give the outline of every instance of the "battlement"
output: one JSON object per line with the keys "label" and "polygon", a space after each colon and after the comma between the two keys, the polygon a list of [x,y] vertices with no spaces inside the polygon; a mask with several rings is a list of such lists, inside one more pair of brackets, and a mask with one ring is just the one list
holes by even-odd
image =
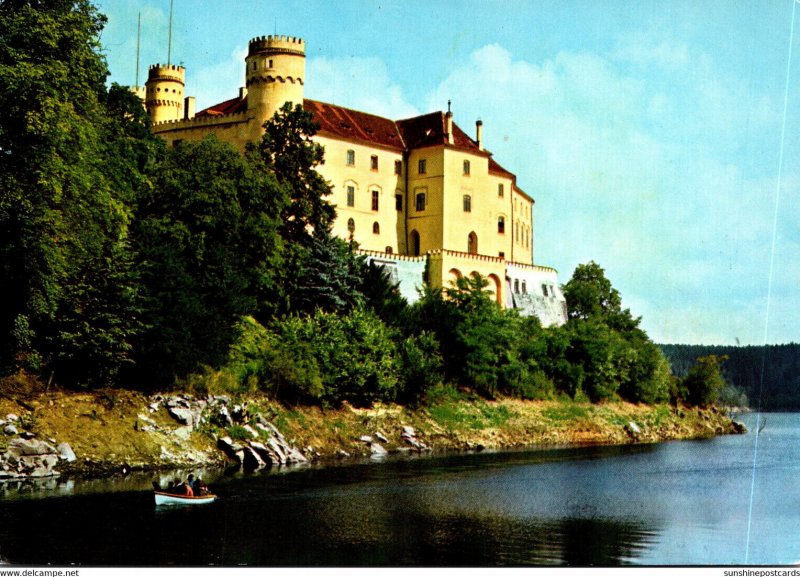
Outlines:
{"label": "battlement", "polygon": [[550,267],[539,265],[533,265],[524,263],[514,262],[508,262],[508,269],[518,269],[528,271],[533,271],[552,274],[557,274],[557,269]]}
{"label": "battlement", "polygon": [[213,126],[220,126],[241,123],[248,123],[247,112],[239,112],[237,113],[229,114],[218,116],[205,116],[195,117],[188,119],[179,119],[154,122],[153,126],[156,133],[169,129],[179,130]]}
{"label": "battlement", "polygon": [[176,81],[184,85],[185,77],[185,67],[174,65],[166,65],[156,64],[150,66],[148,72],[148,82],[161,80]]}
{"label": "battlement", "polygon": [[295,37],[285,36],[270,35],[253,38],[249,43],[249,55],[262,54],[292,54],[305,56],[305,44],[303,39]]}
{"label": "battlement", "polygon": [[354,251],[358,254],[371,257],[385,261],[395,261],[418,262],[422,262],[427,259],[427,255],[415,256],[405,255],[394,253],[388,253],[381,251],[362,249],[357,249]]}

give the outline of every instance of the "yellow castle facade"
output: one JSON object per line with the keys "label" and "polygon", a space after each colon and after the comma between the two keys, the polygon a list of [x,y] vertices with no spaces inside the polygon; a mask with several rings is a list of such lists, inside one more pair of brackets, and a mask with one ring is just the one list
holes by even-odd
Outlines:
{"label": "yellow castle facade", "polygon": [[325,148],[325,162],[316,168],[333,187],[330,199],[338,214],[332,231],[340,237],[355,240],[367,257],[387,267],[406,298],[413,301],[422,282],[445,288],[458,277],[479,274],[489,279],[490,287],[499,303],[539,317],[544,325],[561,324],[566,321],[566,309],[554,269],[533,264],[533,198],[517,186],[516,176],[499,165],[484,146],[482,121],[477,120],[473,138],[455,124],[451,110],[400,120],[394,120],[305,98],[305,42],[297,37],[269,36],[251,39],[246,60],[245,86],[231,99],[195,113],[194,98],[185,96],[186,71],[182,66],[151,65],[145,88],[134,88],[143,99],[155,133],[171,143],[199,141],[211,133],[244,151],[246,144],[261,139],[264,122],[287,102],[304,106],[320,128],[313,139]]}

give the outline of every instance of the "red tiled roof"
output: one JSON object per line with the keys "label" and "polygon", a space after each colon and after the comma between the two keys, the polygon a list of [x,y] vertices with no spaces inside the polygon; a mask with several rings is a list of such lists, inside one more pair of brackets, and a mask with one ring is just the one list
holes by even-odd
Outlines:
{"label": "red tiled roof", "polygon": [[493,174],[498,174],[509,177],[513,179],[515,178],[515,175],[504,168],[500,164],[496,162],[492,156],[490,156],[489,159],[488,171]]}
{"label": "red tiled roof", "polygon": [[[439,111],[407,119],[397,121],[327,103],[304,99],[304,109],[313,114],[314,121],[320,125],[320,131],[338,137],[358,141],[362,141],[400,150],[447,144],[445,113]],[[247,109],[247,97],[241,99],[237,97],[207,108],[197,113],[196,117],[220,116],[242,112]],[[457,124],[453,123],[453,147],[480,153],[476,142],[463,131]],[[499,165],[489,154],[489,172],[515,179],[515,175]]]}
{"label": "red tiled roof", "polygon": [[245,111],[247,108],[247,98],[241,99],[237,97],[212,106],[196,113],[195,117],[216,116],[221,116]]}
{"label": "red tiled roof", "polygon": [[320,132],[326,132],[339,137],[359,141],[364,141],[400,150],[405,149],[405,144],[398,128],[394,121],[381,117],[322,102],[306,99],[304,103],[304,109],[313,114],[314,119],[320,126]]}
{"label": "red tiled roof", "polygon": [[[445,114],[440,111],[408,119],[397,121],[398,126],[409,149],[420,148],[428,146],[446,144],[447,140]],[[453,123],[453,146],[470,151],[479,152],[478,144],[464,132],[457,124]]]}

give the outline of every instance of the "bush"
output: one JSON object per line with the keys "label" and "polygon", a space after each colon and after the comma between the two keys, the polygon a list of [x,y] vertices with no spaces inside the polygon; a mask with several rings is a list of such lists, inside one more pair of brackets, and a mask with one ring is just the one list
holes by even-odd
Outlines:
{"label": "bush", "polygon": [[398,347],[399,355],[399,372],[402,383],[402,392],[399,399],[406,402],[418,403],[430,388],[442,383],[444,379],[443,362],[439,347],[439,342],[432,333],[424,331],[420,334],[408,337],[400,342]]}
{"label": "bush", "polygon": [[268,347],[262,353],[261,379],[265,387],[281,400],[289,402],[328,402],[334,404],[347,401],[355,405],[364,406],[376,401],[393,401],[398,394],[399,374],[396,351],[390,329],[371,312],[356,310],[346,316],[318,311],[310,317],[289,317],[277,323],[273,329],[274,335]]}

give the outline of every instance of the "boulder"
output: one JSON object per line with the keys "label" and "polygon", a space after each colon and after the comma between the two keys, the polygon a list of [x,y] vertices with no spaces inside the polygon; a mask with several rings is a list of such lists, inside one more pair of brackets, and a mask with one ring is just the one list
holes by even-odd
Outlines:
{"label": "boulder", "polygon": [[625,425],[624,429],[628,434],[630,436],[635,439],[639,437],[642,432],[639,426],[635,422],[631,421]]}
{"label": "boulder", "polygon": [[65,442],[58,445],[57,449],[59,458],[68,462],[74,462],[77,458],[75,454],[70,445]]}
{"label": "boulder", "polygon": [[401,437],[406,438],[412,438],[416,437],[416,433],[413,427],[409,426],[403,426],[402,429],[401,433]]}
{"label": "boulder", "polygon": [[369,444],[373,443],[373,437],[369,435],[364,435],[360,437],[359,436],[359,441],[363,442],[364,443]]}
{"label": "boulder", "polygon": [[336,453],[336,456],[340,458],[350,458],[351,454],[346,451],[342,449],[338,449]]}
{"label": "boulder", "polygon": [[242,451],[243,447],[234,442],[230,437],[222,437],[217,440],[217,447],[230,459],[240,463],[243,457]]}
{"label": "boulder", "polygon": [[191,427],[194,425],[194,416],[192,411],[188,408],[175,407],[168,405],[168,412],[171,417],[183,425]]}
{"label": "boulder", "polygon": [[10,413],[6,415],[6,420],[11,422],[15,422],[18,421],[19,417],[16,414]]}
{"label": "boulder", "polygon": [[56,454],[57,450],[46,442],[36,439],[24,439],[18,438],[12,440],[8,446],[8,452],[20,456],[42,455],[51,454]]}
{"label": "boulder", "polygon": [[379,431],[374,432],[374,437],[383,443],[389,443],[388,438]]}
{"label": "boulder", "polygon": [[377,443],[371,443],[370,446],[371,457],[384,457],[388,455],[388,451],[384,447]]}
{"label": "boulder", "polygon": [[3,428],[4,435],[5,434],[11,436],[16,435],[18,434],[18,430],[16,426],[14,424],[10,423]]}
{"label": "boulder", "polygon": [[249,443],[251,449],[255,451],[264,463],[272,465],[276,465],[280,464],[280,460],[274,452],[262,443],[253,441]]}
{"label": "boulder", "polygon": [[278,464],[285,464],[287,461],[287,457],[284,448],[280,442],[276,438],[272,437],[267,440],[267,444],[271,450],[275,453],[278,460]]}
{"label": "boulder", "polygon": [[241,457],[242,466],[247,470],[256,470],[265,466],[265,462],[260,457],[257,451],[250,447],[244,447],[242,450],[242,459]]}
{"label": "boulder", "polygon": [[308,463],[308,459],[296,448],[290,448],[287,455],[287,462],[295,464]]}

